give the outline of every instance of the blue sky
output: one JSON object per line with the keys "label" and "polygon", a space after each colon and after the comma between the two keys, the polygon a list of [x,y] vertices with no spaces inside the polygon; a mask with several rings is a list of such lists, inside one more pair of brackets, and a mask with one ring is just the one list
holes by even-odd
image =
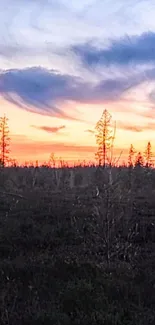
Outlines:
{"label": "blue sky", "polygon": [[[66,0],[48,1],[37,0],[35,1],[13,0],[15,1],[7,0],[1,5],[0,20],[0,59],[1,69],[19,69],[39,67],[56,70],[62,74],[80,77],[86,81],[98,81],[109,80],[111,71],[113,87],[110,83],[110,91],[115,90],[114,79],[116,80],[126,74],[133,84],[133,69],[136,77],[139,70],[146,71],[154,66],[155,54],[155,28],[154,15],[155,3],[149,0],[145,1],[121,0],[114,2],[110,0],[95,1],[91,0],[81,1],[75,0],[71,2]],[[32,73],[29,74],[30,80],[37,73],[37,69],[32,69]],[[18,79],[12,71],[7,71],[8,77],[10,72],[10,78]],[[27,70],[21,72],[27,76]],[[107,82],[105,88],[107,92]]]}
{"label": "blue sky", "polygon": [[[38,125],[29,133],[42,131],[50,128],[57,131],[63,129],[64,123],[76,123],[85,123],[82,130],[90,129],[92,123],[98,119],[105,104],[114,114],[119,111],[122,115],[116,116],[121,129],[121,117],[125,113],[132,113],[128,117],[132,123],[133,114],[138,117],[134,119],[135,127],[135,133],[138,123],[143,123],[142,130],[146,131],[149,120],[154,118],[155,91],[154,87],[155,83],[155,2],[151,0],[134,1],[130,0],[119,0],[115,1],[109,0],[71,0],[48,0],[6,0],[1,4],[0,19],[0,87],[1,100],[4,104],[4,110],[12,118],[9,108],[17,109],[19,114],[23,111],[30,114],[34,113],[38,120]],[[60,123],[55,126],[55,120],[46,120],[46,125],[40,125],[40,116],[61,119]],[[17,126],[14,121],[11,125],[13,132]],[[34,124],[29,116],[29,124]],[[128,132],[129,125],[125,128]],[[135,139],[140,142],[140,137]]]}

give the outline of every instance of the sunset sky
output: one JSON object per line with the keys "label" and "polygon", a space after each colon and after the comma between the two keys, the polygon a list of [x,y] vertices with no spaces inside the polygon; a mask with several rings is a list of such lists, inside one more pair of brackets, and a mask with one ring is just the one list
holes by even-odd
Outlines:
{"label": "sunset sky", "polygon": [[143,150],[148,141],[151,141],[153,149],[155,141],[155,1],[151,0],[95,0],[6,0],[1,2],[0,20],[0,116],[6,115],[9,119],[11,142],[11,157],[21,162],[30,160],[42,162],[47,161],[51,153],[68,161],[87,160],[93,160],[96,149],[95,137],[92,131],[105,108],[110,112],[117,125],[115,145],[115,155],[119,156],[120,151],[124,149],[122,157],[126,157],[130,145],[132,142],[137,150]]}

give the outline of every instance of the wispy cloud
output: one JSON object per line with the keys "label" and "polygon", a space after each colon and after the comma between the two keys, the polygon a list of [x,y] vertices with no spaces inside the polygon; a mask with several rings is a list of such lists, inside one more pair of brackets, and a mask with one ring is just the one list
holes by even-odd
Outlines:
{"label": "wispy cloud", "polygon": [[120,121],[117,121],[117,128],[120,129],[127,131],[135,132],[139,133],[145,131],[151,130],[155,130],[155,122],[150,122],[145,124],[141,124],[141,126],[132,124],[124,123]]}
{"label": "wispy cloud", "polygon": [[138,132],[138,133],[143,131],[143,127],[141,126],[131,125],[126,123],[126,124],[120,121],[117,121],[117,128],[123,130],[127,131]]}
{"label": "wispy cloud", "polygon": [[44,68],[38,67],[31,67],[33,68],[22,69],[16,69],[8,70],[1,72],[0,77],[0,93],[7,101],[12,103],[23,109],[40,114],[65,118],[76,120],[78,120],[78,117],[69,115],[67,111],[62,107],[61,103],[68,100],[76,100],[80,98],[80,94],[84,96],[84,89],[82,92],[83,83],[78,80],[78,78],[67,75],[63,75],[53,70],[49,70]]}
{"label": "wispy cloud", "polygon": [[[18,140],[18,136],[16,135],[13,139],[12,143],[11,144],[11,150],[13,157],[17,158],[17,160],[19,156],[22,159],[28,160],[30,159],[34,160],[39,158],[41,160],[47,159],[48,161],[51,152],[54,152],[56,156],[63,157],[70,157],[66,159],[74,159],[72,160],[79,159],[86,159],[87,156],[89,161],[89,159],[90,159],[94,160],[96,151],[97,151],[97,147],[92,145],[78,145],[75,143],[64,143],[60,142],[54,143],[55,142],[37,141],[33,141],[28,138],[26,139],[24,136],[24,141],[22,141],[22,136],[20,135]],[[118,147],[114,147],[114,154],[117,158],[118,157],[122,148]],[[128,148],[124,148],[126,149],[123,149],[123,154],[127,154],[128,152]]]}
{"label": "wispy cloud", "polygon": [[75,154],[76,152],[78,156],[78,153],[92,153],[92,157],[94,157],[94,152],[96,152],[96,146],[79,145],[75,144],[67,143],[63,143],[61,142],[57,143],[41,141],[31,141],[28,139],[23,142],[21,141],[20,143],[20,137],[18,142],[17,140],[11,142],[11,150],[14,156],[18,151],[21,155],[22,152],[25,156],[39,154],[41,155],[42,153],[50,155],[51,151],[57,153],[64,155],[69,152]]}
{"label": "wispy cloud", "polygon": [[94,135],[95,132],[93,130],[89,129],[88,129],[84,131],[90,134]]}
{"label": "wispy cloud", "polygon": [[136,64],[151,63],[155,63],[155,32],[146,32],[142,34],[135,36],[127,36],[113,40],[111,41],[109,46],[106,48],[97,47],[89,42],[73,46],[72,51],[80,57],[84,64],[89,66],[104,65],[104,66],[111,65],[118,65],[123,66],[134,63]]}
{"label": "wispy cloud", "polygon": [[120,99],[120,98],[124,93],[142,83],[146,80],[155,81],[155,69],[149,69],[144,72],[136,72],[131,75],[124,75],[116,77],[109,77],[97,83],[87,82],[80,78],[74,76],[62,74],[54,70],[50,70],[40,67],[30,67],[32,68],[20,69],[14,69],[1,71],[0,76],[0,94],[9,102],[14,104],[23,109],[43,115],[53,116],[76,120],[80,120],[80,117],[73,110],[72,115],[67,112],[67,102],[70,101],[81,103],[89,103],[94,104],[103,102],[107,100],[111,101]]}
{"label": "wispy cloud", "polygon": [[31,127],[35,128],[36,129],[44,131],[48,133],[57,133],[61,130],[66,128],[65,125],[60,126],[56,127],[42,126],[38,126],[32,125]]}

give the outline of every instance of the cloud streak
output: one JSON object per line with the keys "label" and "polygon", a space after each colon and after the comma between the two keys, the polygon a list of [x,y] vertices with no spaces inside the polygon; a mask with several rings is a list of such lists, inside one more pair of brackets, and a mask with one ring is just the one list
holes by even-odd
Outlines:
{"label": "cloud streak", "polygon": [[57,133],[61,130],[65,129],[66,128],[65,125],[60,126],[56,127],[42,126],[38,126],[32,125],[33,128],[44,131],[48,133]]}
{"label": "cloud streak", "polygon": [[125,66],[133,63],[137,64],[150,63],[155,63],[155,32],[146,32],[139,35],[135,36],[127,36],[120,38],[111,41],[109,46],[106,48],[100,48],[92,44],[87,42],[82,44],[76,45],[71,48],[74,53],[80,57],[80,58],[86,66],[92,66],[101,65],[105,66],[114,65]]}
{"label": "cloud streak", "polygon": [[124,75],[117,77],[110,77],[100,81],[97,84],[84,81],[84,80],[74,76],[62,74],[54,70],[50,70],[40,67],[30,67],[32,68],[20,69],[14,69],[1,71],[0,76],[0,94],[9,102],[14,104],[23,109],[45,115],[74,119],[79,118],[75,116],[69,116],[64,104],[70,101],[82,103],[99,103],[108,100],[114,100],[119,99],[123,93],[147,80],[155,80],[155,69],[150,69],[143,72],[139,72],[137,73],[133,71],[133,74],[129,76],[124,74]]}
{"label": "cloud streak", "polygon": [[14,69],[8,70],[1,72],[0,77],[0,94],[9,102],[18,106],[23,109],[43,115],[53,116],[75,120],[78,120],[78,117],[69,115],[64,108],[60,108],[62,102],[69,100],[77,100],[80,96],[82,89],[82,85],[77,78],[62,74],[58,73],[54,70],[49,70],[44,68],[38,67],[31,67],[33,68],[19,69]]}
{"label": "cloud streak", "polygon": [[90,129],[88,129],[86,130],[84,131],[90,134],[93,135],[94,135],[95,131]]}
{"label": "cloud streak", "polygon": [[153,130],[155,130],[155,122],[150,122],[146,124],[140,126],[138,125],[134,125],[133,123],[133,125],[121,122],[122,121],[118,121],[117,124],[117,128],[122,130],[129,131],[133,132],[140,133],[144,131]]}
{"label": "cloud streak", "polygon": [[[124,94],[126,94],[133,89],[146,81],[155,81],[155,68],[137,72],[136,70],[129,74],[124,74],[117,76],[106,77],[102,80],[97,82],[88,82],[80,78],[73,75],[66,75],[54,70],[50,70],[42,67],[29,67],[31,68],[20,69],[0,70],[0,95],[7,101],[25,110],[42,115],[57,117],[58,118],[84,122],[81,118],[80,114],[74,108],[74,103],[91,104],[100,104],[109,101],[116,101],[121,99]],[[148,101],[154,103],[155,99],[154,92],[147,94]],[[71,110],[69,104],[72,103],[72,107]]]}
{"label": "cloud streak", "polygon": [[[12,141],[11,146],[11,151],[14,157],[15,156],[26,157],[29,159],[34,159],[35,155],[40,155],[40,157],[44,154],[48,158],[51,152],[53,152],[57,155],[63,155],[61,156],[71,155],[75,156],[77,153],[77,160],[79,156],[80,155],[84,155],[89,154],[92,158],[94,161],[94,157],[97,150],[97,147],[92,145],[78,145],[74,143],[67,143],[58,142],[58,143],[42,141],[33,141],[27,138],[26,140],[25,137],[23,142],[22,140],[22,136],[20,135],[18,140],[18,138],[17,134],[15,138],[14,136],[14,141]],[[120,154],[120,150],[123,148],[117,147],[115,147],[114,150],[116,156]],[[123,153],[128,153],[128,148],[124,148]]]}
{"label": "cloud streak", "polygon": [[76,153],[92,153],[92,158],[96,150],[96,146],[78,145],[74,144],[66,143],[65,144],[61,142],[58,143],[38,141],[38,142],[31,141],[28,139],[23,142],[20,143],[20,138],[18,142],[16,141],[12,142],[11,147],[12,152],[16,154],[17,152],[22,153],[26,156],[29,155],[42,154],[42,153],[50,155],[51,152],[59,153],[60,154],[71,153],[75,154]]}

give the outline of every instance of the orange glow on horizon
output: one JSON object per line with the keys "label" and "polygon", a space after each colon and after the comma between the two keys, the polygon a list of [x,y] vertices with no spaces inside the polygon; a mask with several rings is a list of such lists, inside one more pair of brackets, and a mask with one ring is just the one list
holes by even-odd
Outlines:
{"label": "orange glow on horizon", "polygon": [[[60,118],[45,116],[23,110],[8,102],[0,97],[1,111],[1,116],[6,115],[9,119],[9,125],[11,141],[10,150],[11,148],[10,158],[15,159],[22,165],[26,161],[31,161],[36,162],[36,160],[41,163],[48,162],[52,152],[57,158],[61,157],[66,162],[84,161],[88,162],[90,161],[95,162],[95,153],[97,150],[95,137],[93,133],[86,130],[94,130],[95,125],[101,116],[102,112],[105,107],[105,103],[96,105],[80,104],[76,105],[72,103],[67,104],[70,111],[74,112],[74,105],[80,116],[85,122],[76,121]],[[115,103],[106,102],[106,107],[112,116],[112,120],[116,122],[116,137],[114,145],[114,158],[118,159],[120,155],[121,151],[123,151],[119,160],[120,163],[127,161],[130,144],[132,143],[137,151],[141,151],[143,154],[148,141],[151,141],[153,152],[153,143],[155,139],[155,117],[153,108],[147,109],[145,105],[135,104],[131,102],[127,104],[125,100]],[[127,109],[124,108],[128,105]]]}

